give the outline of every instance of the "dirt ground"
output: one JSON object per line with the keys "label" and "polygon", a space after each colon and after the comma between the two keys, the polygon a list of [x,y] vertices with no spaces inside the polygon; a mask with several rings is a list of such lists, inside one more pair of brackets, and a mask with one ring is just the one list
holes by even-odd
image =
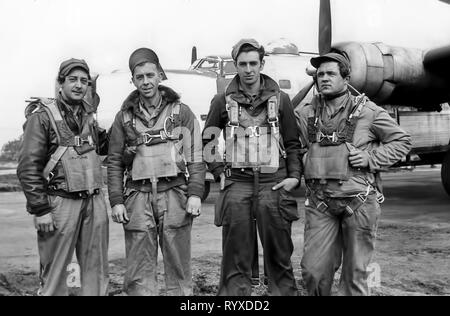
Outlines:
{"label": "dirt ground", "polygon": [[[450,199],[441,187],[439,169],[421,168],[413,172],[400,172],[384,176],[386,200],[382,207],[382,217],[379,226],[376,251],[372,262],[380,269],[381,285],[372,289],[372,295],[378,296],[421,295],[450,295]],[[38,262],[35,231],[32,226],[32,218],[25,213],[24,206],[25,200],[21,192],[0,193],[0,282],[0,295],[11,296],[35,295],[38,288],[37,266]],[[203,205],[203,214],[195,222],[193,229],[193,245],[192,250],[193,264],[194,294],[201,296],[216,295],[217,289],[221,257],[221,229],[213,225],[213,205],[218,193],[215,187],[212,192]],[[124,245],[122,228],[118,225],[110,222],[110,295],[123,295],[122,288],[124,265]],[[304,215],[303,210],[304,197],[300,196],[298,200],[302,218],[293,224],[293,237],[295,248],[292,260],[301,295],[305,295],[301,276],[300,261],[302,256]],[[159,265],[159,276],[161,288],[161,295],[164,295],[162,261]],[[255,295],[266,295],[265,285],[255,286]],[[77,289],[73,289],[73,294],[77,295]],[[336,275],[336,283],[339,276],[339,271]],[[263,258],[260,253],[260,265]]]}

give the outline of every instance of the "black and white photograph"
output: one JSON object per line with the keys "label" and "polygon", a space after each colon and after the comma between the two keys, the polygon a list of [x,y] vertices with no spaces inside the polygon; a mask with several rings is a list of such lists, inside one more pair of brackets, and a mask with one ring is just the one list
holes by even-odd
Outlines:
{"label": "black and white photograph", "polygon": [[450,296],[450,0],[49,0],[0,0],[0,101],[0,296],[151,296],[178,297],[168,309],[181,312],[277,311],[281,304],[268,296]]}

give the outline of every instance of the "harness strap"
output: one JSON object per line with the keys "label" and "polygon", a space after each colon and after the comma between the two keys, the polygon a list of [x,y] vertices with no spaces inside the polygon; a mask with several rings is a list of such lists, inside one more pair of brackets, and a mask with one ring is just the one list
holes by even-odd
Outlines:
{"label": "harness strap", "polygon": [[[331,208],[335,208],[335,203],[333,198],[326,198],[322,200],[316,197],[315,194],[311,194],[307,197],[315,204],[317,210],[318,210],[322,213],[329,215],[334,215],[328,210]],[[349,217],[353,215],[355,211],[365,203],[367,199],[367,197],[370,193],[365,194],[359,194],[351,199],[349,203],[345,207],[343,211],[345,217]]]}
{"label": "harness strap", "polygon": [[67,150],[69,148],[66,146],[58,146],[58,147],[55,152],[51,155],[50,159],[47,163],[43,171],[43,175],[45,179],[50,180],[50,175],[51,173],[54,169],[59,161]]}
{"label": "harness strap", "polygon": [[366,96],[363,94],[355,98],[356,104],[350,114],[345,123],[344,131],[345,132],[341,134],[336,131],[330,135],[324,134],[322,132],[318,127],[319,118],[324,106],[321,104],[319,109],[314,109],[315,114],[314,117],[308,118],[308,138],[311,143],[316,142],[321,143],[325,146],[339,145],[345,142],[351,143],[353,140],[353,138],[356,127],[357,120],[358,120],[363,108],[368,100]]}
{"label": "harness strap", "polygon": [[[49,99],[48,102],[42,102],[43,108],[47,113],[52,127],[55,132],[57,139],[58,144],[62,143],[61,142],[61,138],[59,130],[57,127],[56,121],[62,121],[62,117],[54,99],[51,103]],[[48,182],[50,179],[50,175],[68,148],[69,147],[63,146],[58,146],[55,152],[52,154],[43,171],[43,176]]]}
{"label": "harness strap", "polygon": [[157,179],[156,177],[151,179],[152,187],[152,206],[154,210],[159,213],[159,210],[157,201],[158,189],[157,191],[158,177]]}
{"label": "harness strap", "polygon": [[43,108],[46,112],[48,114],[51,125],[57,137],[58,144],[62,143],[61,142],[61,136],[58,128],[56,122],[58,121],[62,121],[63,119],[59,110],[56,104],[56,103],[55,99],[51,102],[43,103]]}
{"label": "harness strap", "polygon": [[[170,116],[165,119],[163,128],[156,133],[155,134],[151,134],[147,132],[139,133],[136,128],[136,117],[133,113],[132,118],[128,111],[125,111],[122,113],[124,125],[132,120],[133,129],[138,136],[136,139],[129,141],[129,146],[153,145],[170,140],[174,141],[179,140],[179,137],[175,137],[172,133],[175,123],[180,115],[181,103],[177,101],[172,107]],[[172,131],[169,131],[167,125],[169,120],[172,124]]]}

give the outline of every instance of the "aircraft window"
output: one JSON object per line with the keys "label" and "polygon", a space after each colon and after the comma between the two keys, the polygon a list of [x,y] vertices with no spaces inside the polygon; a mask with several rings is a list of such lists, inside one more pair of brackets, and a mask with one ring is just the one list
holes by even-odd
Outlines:
{"label": "aircraft window", "polygon": [[237,72],[236,68],[233,61],[225,61],[224,64],[224,71],[223,71],[225,75],[232,74],[236,74]]}
{"label": "aircraft window", "polygon": [[289,80],[279,80],[279,85],[281,89],[291,89],[291,81]]}
{"label": "aircraft window", "polygon": [[199,65],[201,63],[201,59],[197,59],[199,60],[194,61],[192,65],[190,66],[190,70],[196,69]]}
{"label": "aircraft window", "polygon": [[211,71],[215,71],[218,70],[218,61],[212,60],[205,60],[199,65],[199,69],[207,70]]}

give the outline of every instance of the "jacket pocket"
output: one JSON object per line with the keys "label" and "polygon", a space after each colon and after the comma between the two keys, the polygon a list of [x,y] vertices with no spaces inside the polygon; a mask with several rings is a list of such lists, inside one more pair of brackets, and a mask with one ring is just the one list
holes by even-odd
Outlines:
{"label": "jacket pocket", "polygon": [[278,204],[280,213],[283,218],[289,222],[297,221],[300,217],[297,205],[297,200],[293,197],[291,192],[286,191],[285,189],[281,188],[279,191],[279,199]]}

